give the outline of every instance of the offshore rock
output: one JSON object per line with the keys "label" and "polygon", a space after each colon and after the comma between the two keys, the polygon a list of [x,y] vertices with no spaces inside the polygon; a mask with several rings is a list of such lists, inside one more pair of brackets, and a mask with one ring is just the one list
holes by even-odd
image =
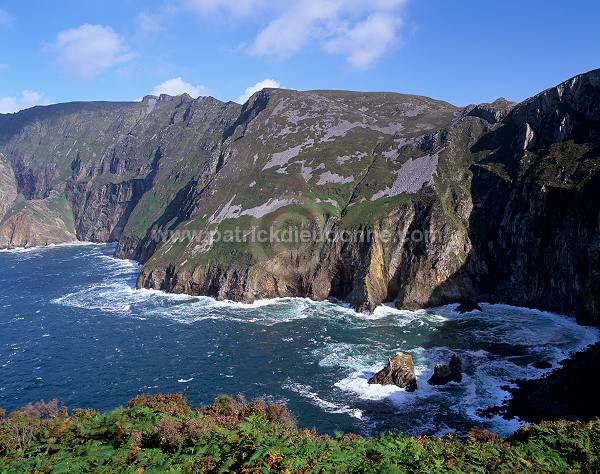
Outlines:
{"label": "offshore rock", "polygon": [[390,357],[386,366],[367,381],[369,384],[390,385],[395,385],[410,392],[417,390],[417,384],[412,356],[398,351],[394,356]]}
{"label": "offshore rock", "polygon": [[478,303],[472,302],[464,302],[460,304],[454,310],[460,314],[463,314],[467,312],[476,311],[480,311],[481,313],[482,309],[481,307]]}
{"label": "offshore rock", "polygon": [[434,368],[434,373],[428,381],[429,385],[443,385],[452,382],[462,382],[462,364],[460,359],[455,353],[451,358],[449,364],[436,364]]}

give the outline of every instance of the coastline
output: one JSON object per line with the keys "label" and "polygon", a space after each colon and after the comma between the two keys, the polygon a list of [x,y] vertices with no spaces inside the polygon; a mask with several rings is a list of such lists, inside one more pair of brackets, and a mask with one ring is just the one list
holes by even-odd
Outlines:
{"label": "coastline", "polygon": [[597,342],[561,361],[559,366],[541,378],[515,381],[516,387],[507,387],[511,396],[500,406],[491,408],[488,413],[498,414],[507,419],[518,418],[529,423],[539,423],[543,421],[553,421],[563,419],[574,421],[587,421],[596,419],[600,417],[600,406],[598,402],[599,396],[597,371],[600,366],[600,342]]}

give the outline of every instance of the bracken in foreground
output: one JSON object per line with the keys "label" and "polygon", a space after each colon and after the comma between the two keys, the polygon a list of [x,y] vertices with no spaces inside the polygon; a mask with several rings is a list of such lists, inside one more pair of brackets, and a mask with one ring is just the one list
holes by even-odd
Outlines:
{"label": "bracken in foreground", "polygon": [[297,428],[293,418],[285,407],[260,401],[248,402],[241,396],[235,399],[223,395],[207,407],[192,409],[181,394],[138,396],[126,406],[107,413],[76,409],[70,414],[55,402],[30,405],[7,416],[0,410],[0,472],[327,472],[384,472],[389,473],[420,472],[600,472],[600,421],[583,422],[553,422],[522,428],[506,440],[493,433],[473,429],[465,441],[450,437],[438,438],[422,436],[414,437],[392,434],[371,438],[350,434],[337,434],[333,437]]}

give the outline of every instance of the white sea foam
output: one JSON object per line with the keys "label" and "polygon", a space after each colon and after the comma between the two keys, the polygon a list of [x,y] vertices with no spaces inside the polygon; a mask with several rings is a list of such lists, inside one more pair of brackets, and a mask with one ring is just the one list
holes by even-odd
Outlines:
{"label": "white sea foam", "polygon": [[140,302],[146,299],[145,295],[135,292],[131,287],[124,283],[117,282],[98,285],[92,285],[75,292],[69,293],[52,301],[53,303],[76,308],[91,310],[100,310],[112,313],[126,313],[130,311],[132,302]]}
{"label": "white sea foam", "polygon": [[293,382],[288,382],[282,387],[297,393],[307,399],[312,403],[328,413],[334,413],[347,414],[358,419],[362,419],[363,415],[361,410],[344,405],[338,405],[323,399],[314,392],[311,386]]}
{"label": "white sea foam", "polygon": [[0,252],[7,253],[28,253],[35,252],[43,250],[51,250],[57,248],[65,247],[82,246],[94,246],[103,245],[95,243],[84,241],[74,241],[70,242],[67,242],[55,244],[50,244],[42,246],[22,247],[18,247],[7,249],[0,249]]}
{"label": "white sea foam", "polygon": [[[365,370],[369,371],[374,370],[380,365],[377,354],[379,350],[375,347],[364,344],[331,343],[312,351],[313,356],[322,367],[341,367],[361,372]],[[380,350],[384,350],[384,348],[380,346]]]}
{"label": "white sea foam", "polygon": [[[418,385],[417,391],[411,393],[394,386],[369,385],[368,378],[383,366],[386,356],[392,354],[397,349],[390,347],[382,351],[380,347],[361,344],[341,344],[333,343],[312,353],[319,359],[319,365],[339,367],[351,370],[347,376],[335,383],[336,387],[357,397],[362,400],[379,401],[387,400],[399,408],[417,403],[424,404],[436,397],[446,399],[445,405],[460,414],[478,422],[489,423],[496,431],[510,433],[520,424],[519,420],[504,420],[499,417],[484,419],[478,415],[478,409],[501,404],[510,394],[501,388],[510,385],[512,380],[537,378],[549,371],[532,368],[525,360],[537,357],[550,362],[554,365],[573,352],[579,351],[599,339],[598,329],[578,325],[574,319],[550,313],[502,305],[483,304],[483,311],[458,316],[451,306],[436,309],[432,316],[429,311],[405,314],[396,322],[401,324],[422,317],[429,320],[428,330],[436,330],[435,322],[458,320],[481,319],[481,329],[471,330],[469,336],[487,347],[504,341],[514,348],[515,355],[506,354],[498,355],[483,349],[468,350],[460,348],[440,347],[413,347],[406,350],[413,355]],[[445,386],[432,386],[427,383],[435,363],[447,361],[453,353],[457,353],[463,361],[464,377],[460,384],[452,383]],[[374,357],[378,357],[380,362],[374,363]]]}
{"label": "white sea foam", "polygon": [[[145,306],[145,316],[150,316],[167,318],[183,324],[190,324],[206,320],[224,320],[242,323],[256,323],[268,326],[310,317],[310,313],[306,311],[308,300],[299,299],[295,301],[289,298],[281,298],[273,300],[259,300],[250,304],[217,300],[210,297],[168,293],[159,290],[143,289],[138,290],[129,284],[121,281],[88,286],[55,299],[53,303],[81,309],[106,311],[124,316],[131,315],[135,307]],[[136,269],[126,261],[118,261],[123,272]],[[115,273],[120,273],[118,267]]]}

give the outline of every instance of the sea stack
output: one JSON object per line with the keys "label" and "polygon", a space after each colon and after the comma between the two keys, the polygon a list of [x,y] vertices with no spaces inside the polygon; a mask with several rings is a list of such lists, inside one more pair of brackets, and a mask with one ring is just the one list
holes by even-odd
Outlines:
{"label": "sea stack", "polygon": [[448,365],[444,364],[437,364],[434,368],[434,373],[428,381],[429,385],[443,385],[453,381],[458,382],[462,382],[462,364],[460,358],[455,354],[452,356]]}

